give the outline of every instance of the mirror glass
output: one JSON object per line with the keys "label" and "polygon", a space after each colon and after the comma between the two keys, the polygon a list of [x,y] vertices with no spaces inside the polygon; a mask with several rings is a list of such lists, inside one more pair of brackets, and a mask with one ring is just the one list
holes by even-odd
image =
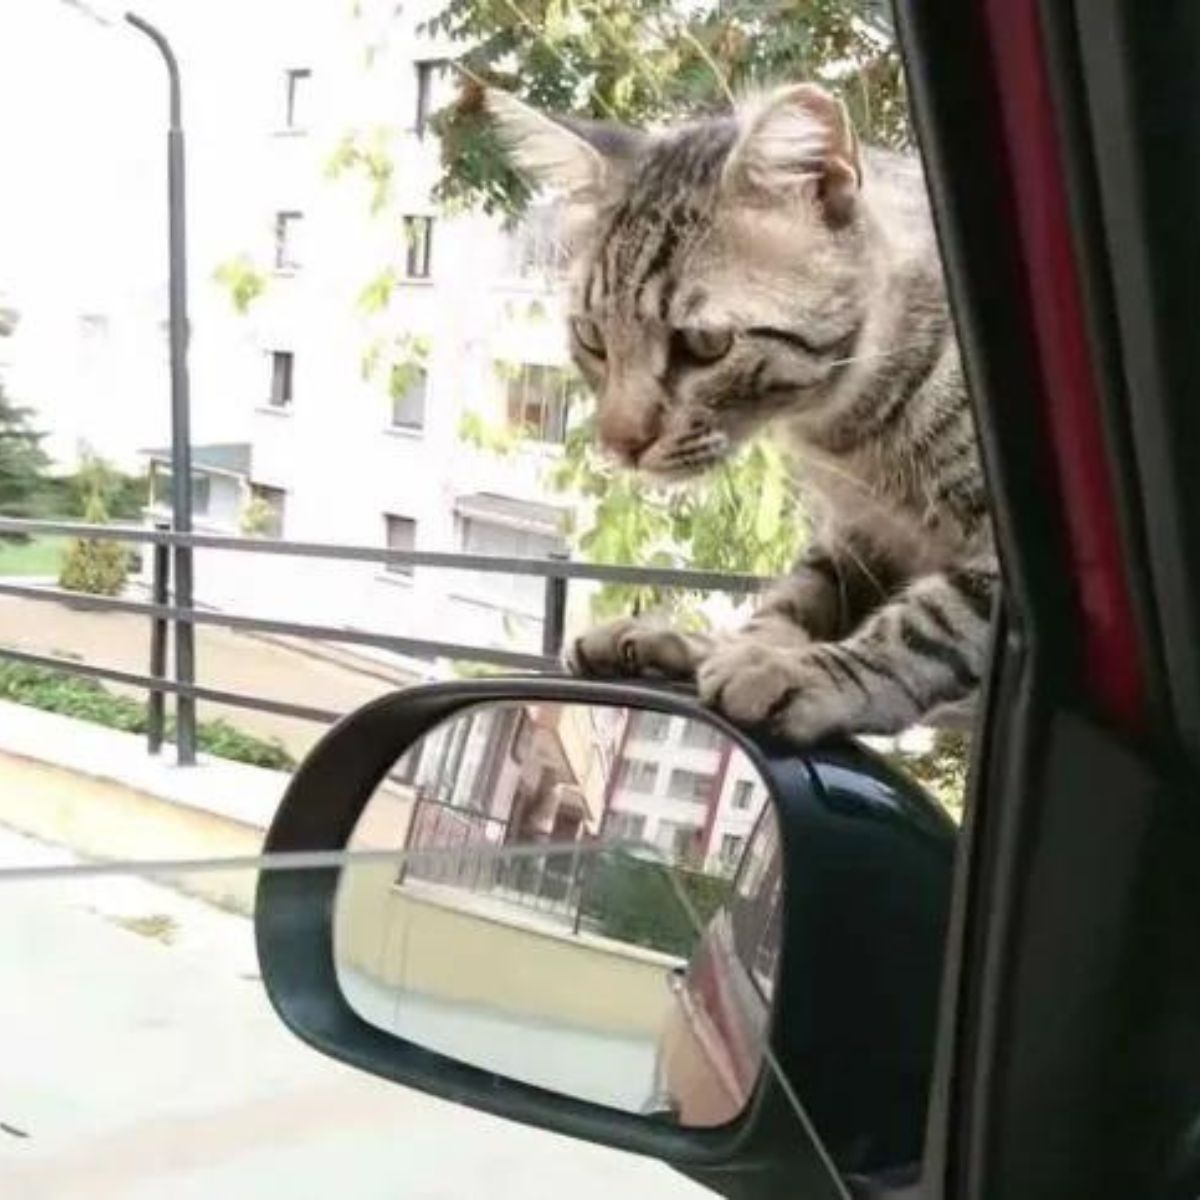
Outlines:
{"label": "mirror glass", "polygon": [[717,1126],[736,1118],[748,1102],[762,1069],[780,940],[782,870],[775,815],[766,784],[747,756],[723,731],[699,719],[612,706],[505,702],[475,705],[429,733],[400,760],[366,806],[351,841],[352,850],[394,852],[360,858],[341,874],[335,906],[335,955],[340,987],[355,1012],[377,1027],[464,1062],[573,1097],[687,1126]]}

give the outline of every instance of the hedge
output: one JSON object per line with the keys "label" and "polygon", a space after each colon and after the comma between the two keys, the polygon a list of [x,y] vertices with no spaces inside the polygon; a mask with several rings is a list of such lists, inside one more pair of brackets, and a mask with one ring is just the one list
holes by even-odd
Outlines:
{"label": "hedge", "polygon": [[[727,878],[672,866],[624,852],[613,852],[596,858],[582,888],[580,908],[591,929],[602,935],[682,957],[689,957],[701,930],[728,899],[731,885]],[[699,929],[681,902],[679,891],[684,893],[699,922]]]}
{"label": "hedge", "polygon": [[[0,698],[126,732],[143,734],[148,730],[146,703],[110,692],[95,680],[71,675],[66,672],[19,663],[0,661]],[[222,718],[198,723],[197,742],[200,749],[217,757],[276,770],[293,770],[297,763],[277,739],[264,739],[243,732]],[[175,741],[175,721],[173,716],[167,718],[165,736],[168,742]]]}

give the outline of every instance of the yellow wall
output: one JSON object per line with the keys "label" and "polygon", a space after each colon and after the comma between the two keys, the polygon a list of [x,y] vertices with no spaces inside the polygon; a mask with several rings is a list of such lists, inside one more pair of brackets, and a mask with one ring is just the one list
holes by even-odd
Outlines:
{"label": "yellow wall", "polygon": [[665,976],[675,960],[632,947],[528,927],[515,912],[511,921],[443,901],[409,888],[394,886],[395,870],[388,865],[364,864],[344,872],[337,901],[335,935],[338,960],[399,991],[462,1004],[475,1004],[520,1016],[609,1033],[657,1037],[670,999]]}

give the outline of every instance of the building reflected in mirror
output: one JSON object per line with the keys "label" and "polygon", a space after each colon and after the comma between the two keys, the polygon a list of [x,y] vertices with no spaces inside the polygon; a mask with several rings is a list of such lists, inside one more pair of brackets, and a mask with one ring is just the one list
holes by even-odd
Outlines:
{"label": "building reflected in mirror", "polygon": [[[406,849],[416,851],[461,851],[460,855],[414,856],[409,873],[463,886],[500,886],[534,894],[549,907],[568,898],[573,876],[567,846],[596,841],[653,847],[669,864],[727,878],[736,870],[746,841],[767,798],[766,789],[744,752],[712,725],[667,713],[585,705],[540,704],[525,706],[481,706],[432,731],[396,766],[392,781],[413,788]],[[533,846],[550,843],[558,853],[544,858],[485,863],[470,853],[503,845]]]}

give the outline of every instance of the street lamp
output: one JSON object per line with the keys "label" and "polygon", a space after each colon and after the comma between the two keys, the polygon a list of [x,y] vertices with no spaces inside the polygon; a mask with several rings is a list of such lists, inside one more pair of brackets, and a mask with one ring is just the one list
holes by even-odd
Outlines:
{"label": "street lamp", "polygon": [[[172,528],[176,533],[192,533],[190,391],[187,356],[188,338],[184,136],[181,115],[181,92],[178,64],[167,38],[154,26],[133,12],[81,0],[62,1],[103,25],[112,26],[122,21],[152,40],[166,67],[169,87],[168,168],[169,337],[171,381]],[[180,692],[176,698],[177,730],[177,760],[180,766],[194,765],[196,756],[196,707],[194,697]],[[192,688],[195,680],[195,654],[194,625],[189,621],[175,621],[175,681],[183,688]],[[175,607],[189,612],[193,606],[193,552],[189,545],[176,545],[173,552]]]}

